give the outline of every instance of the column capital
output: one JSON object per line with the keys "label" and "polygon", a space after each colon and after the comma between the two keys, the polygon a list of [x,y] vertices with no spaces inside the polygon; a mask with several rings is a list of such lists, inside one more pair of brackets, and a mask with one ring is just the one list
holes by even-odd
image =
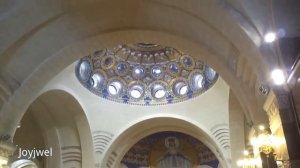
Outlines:
{"label": "column capital", "polygon": [[[9,157],[11,157],[14,153],[16,149],[15,144],[14,146],[11,140],[11,137],[12,136],[4,134],[6,135],[0,135],[0,159],[6,161],[10,160],[9,159]],[[0,166],[1,168],[1,164]]]}

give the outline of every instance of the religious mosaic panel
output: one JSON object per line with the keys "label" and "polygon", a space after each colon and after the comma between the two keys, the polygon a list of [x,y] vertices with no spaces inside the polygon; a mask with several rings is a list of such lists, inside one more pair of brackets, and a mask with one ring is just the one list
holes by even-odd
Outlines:
{"label": "religious mosaic panel", "polygon": [[217,168],[219,165],[219,161],[209,148],[201,142],[195,138],[186,134],[181,133],[177,132],[166,132],[156,133],[144,138],[134,145],[126,154],[122,160],[122,164],[128,168],[190,168],[206,166],[206,167]]}

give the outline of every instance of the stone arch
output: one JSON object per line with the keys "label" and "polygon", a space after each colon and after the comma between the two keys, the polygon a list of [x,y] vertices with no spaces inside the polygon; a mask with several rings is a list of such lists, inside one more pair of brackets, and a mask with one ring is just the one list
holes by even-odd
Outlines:
{"label": "stone arch", "polygon": [[[178,48],[191,54],[201,57],[216,69],[233,90],[242,105],[249,123],[259,123],[266,120],[266,116],[260,111],[259,102],[253,91],[245,86],[232,66],[237,66],[240,57],[250,63],[245,63],[254,73],[254,78],[260,79],[264,74],[258,72],[266,72],[267,66],[257,47],[251,38],[261,39],[255,30],[247,30],[247,24],[251,25],[246,18],[233,16],[242,16],[229,5],[222,1],[200,1],[191,0],[187,2],[170,4],[166,2],[150,1],[137,2],[101,1],[81,2],[73,3],[69,1],[64,2],[60,13],[46,19],[41,23],[37,23],[22,37],[5,50],[2,55],[5,66],[4,74],[13,71],[16,60],[21,61],[31,60],[27,67],[23,66],[22,72],[15,75],[23,79],[18,83],[22,83],[3,107],[0,119],[1,127],[0,131],[4,134],[12,134],[21,115],[29,104],[37,96],[31,94],[37,92],[55,75],[72,62],[96,49],[114,46],[121,43],[133,43],[145,41],[161,44]],[[49,36],[53,40],[44,40]],[[253,32],[250,37],[246,32]],[[29,101],[24,101],[24,97],[28,98]],[[121,5],[125,10],[119,10]],[[38,51],[36,45],[40,43]]]}
{"label": "stone arch", "polygon": [[[240,81],[231,71],[228,67],[227,63],[223,61],[222,57],[210,49],[206,48],[205,46],[201,46],[201,43],[168,33],[160,31],[153,31],[141,29],[131,29],[127,30],[118,30],[110,32],[105,32],[96,36],[91,37],[84,40],[73,43],[57,52],[40,65],[37,68],[15,93],[12,98],[13,102],[9,102],[3,107],[3,111],[0,122],[3,126],[1,131],[9,134],[13,133],[20,118],[25,110],[38,95],[38,94],[47,83],[51,79],[68,65],[85,55],[91,53],[100,48],[106,48],[115,46],[120,43],[135,43],[145,41],[161,44],[178,48],[188,52],[192,55],[198,56],[209,64],[220,73],[223,79],[227,82],[239,99],[244,109],[246,117],[249,122],[259,120],[258,115],[262,115],[257,109],[257,105],[252,103],[254,103],[254,97],[248,95],[249,91],[245,90]],[[53,69],[50,72],[49,69]]]}
{"label": "stone arch", "polygon": [[224,168],[228,166],[228,162],[224,159],[224,155],[221,150],[210,136],[203,130],[194,124],[190,121],[187,121],[183,119],[172,117],[152,117],[154,118],[143,119],[140,121],[136,122],[124,130],[122,130],[120,134],[116,137],[108,149],[107,148],[106,154],[103,158],[101,167],[113,168],[119,165],[122,159],[126,153],[135,143],[149,135],[160,132],[167,131],[172,131],[181,132],[191,136],[197,139],[206,145],[216,156],[220,162],[220,163]]}
{"label": "stone arch", "polygon": [[[39,95],[32,103],[26,111],[24,115],[31,115],[31,122],[35,122],[37,127],[39,127],[42,136],[42,140],[46,149],[52,149],[53,153],[52,157],[45,157],[43,165],[50,168],[53,167],[93,167],[94,160],[93,159],[93,148],[91,131],[85,113],[76,99],[72,95],[65,91],[61,90],[49,90]],[[22,132],[22,127],[16,131],[14,139],[15,146],[18,142],[21,144],[26,141],[19,138],[26,138]]]}

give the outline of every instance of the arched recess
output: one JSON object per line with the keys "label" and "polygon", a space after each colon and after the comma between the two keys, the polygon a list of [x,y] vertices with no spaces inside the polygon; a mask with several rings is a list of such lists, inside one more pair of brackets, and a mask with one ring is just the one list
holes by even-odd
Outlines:
{"label": "arched recess", "polygon": [[[192,55],[200,57],[220,73],[222,77],[229,85],[239,99],[249,122],[262,123],[267,118],[260,110],[259,104],[252,88],[248,88],[248,84],[253,86],[261,72],[265,72],[264,59],[255,45],[238,24],[248,22],[244,18],[239,22],[233,18],[227,8],[219,1],[203,1],[191,0],[184,2],[179,1],[175,3],[166,1],[133,1],[127,2],[102,0],[104,1],[84,1],[76,3],[69,1],[63,2],[63,9],[51,18],[45,18],[43,23],[36,23],[22,36],[9,46],[1,56],[4,60],[3,73],[12,74],[19,79],[18,83],[22,83],[1,109],[0,124],[0,132],[4,134],[13,134],[17,124],[25,110],[36,97],[36,95],[47,82],[68,65],[81,57],[101,48],[110,48],[121,43],[127,43],[150,42],[178,48]],[[29,64],[15,70],[18,64],[23,61]],[[252,74],[253,84],[242,83],[248,81]],[[237,70],[240,61],[241,70]],[[249,66],[248,70],[242,69]]]}
{"label": "arched recess", "polygon": [[183,119],[171,117],[153,117],[155,118],[150,118],[137,122],[126,129],[121,131],[121,133],[115,139],[107,150],[105,156],[104,156],[100,167],[115,168],[119,166],[122,159],[129,149],[140,140],[152,134],[165,131],[170,131],[181,132],[185,134],[189,135],[197,139],[203,143],[213,152],[220,162],[223,168],[229,167],[229,163],[224,159],[224,155],[219,148],[216,143],[207,133],[197,126],[191,122],[187,121]]}
{"label": "arched recess", "polygon": [[[20,128],[16,131],[14,138],[14,144],[19,146],[21,148],[31,150],[35,147],[37,142],[41,143],[38,148],[52,150],[52,156],[40,158],[41,164],[44,168],[61,167],[72,167],[76,168],[87,167],[94,167],[92,137],[88,121],[84,112],[77,100],[70,94],[62,90],[50,90],[40,95],[29,107],[25,113],[21,122]],[[12,161],[17,160],[16,155]],[[19,154],[17,150],[15,154]],[[37,133],[41,136],[36,136]]]}
{"label": "arched recess", "polygon": [[[131,29],[127,30],[117,30],[110,32],[104,32],[96,36],[91,37],[84,40],[73,43],[59,51],[41,65],[38,68],[23,84],[12,98],[16,101],[8,103],[4,106],[2,116],[0,119],[2,126],[1,131],[6,132],[10,134],[14,131],[22,113],[38,95],[37,95],[49,81],[57,74],[70,64],[74,62],[83,56],[92,53],[97,50],[104,48],[111,48],[121,43],[137,43],[144,41],[174,47],[180,49],[193,56],[198,57],[209,64],[216,70],[232,89],[239,99],[244,110],[246,117],[249,122],[255,121],[259,123],[260,121],[265,119],[265,117],[261,117],[262,113],[257,109],[257,105],[253,105],[254,97],[248,95],[249,91],[241,84],[241,80],[232,72],[227,63],[222,57],[226,57],[226,55],[220,55],[201,43],[201,38],[199,42],[187,39],[183,37],[160,31],[155,31],[135,29]],[[14,108],[18,106],[18,110]]]}

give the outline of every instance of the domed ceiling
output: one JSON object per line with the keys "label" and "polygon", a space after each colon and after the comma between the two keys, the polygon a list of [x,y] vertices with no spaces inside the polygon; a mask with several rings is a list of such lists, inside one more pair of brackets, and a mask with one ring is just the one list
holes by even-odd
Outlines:
{"label": "domed ceiling", "polygon": [[136,44],[129,44],[119,45],[114,48],[100,50],[93,53],[80,59],[76,67],[76,75],[81,84],[93,93],[99,96],[113,101],[137,105],[159,105],[180,102],[198,96],[210,88],[216,82],[218,75],[214,70],[203,62],[174,48],[155,44],[141,43]]}

